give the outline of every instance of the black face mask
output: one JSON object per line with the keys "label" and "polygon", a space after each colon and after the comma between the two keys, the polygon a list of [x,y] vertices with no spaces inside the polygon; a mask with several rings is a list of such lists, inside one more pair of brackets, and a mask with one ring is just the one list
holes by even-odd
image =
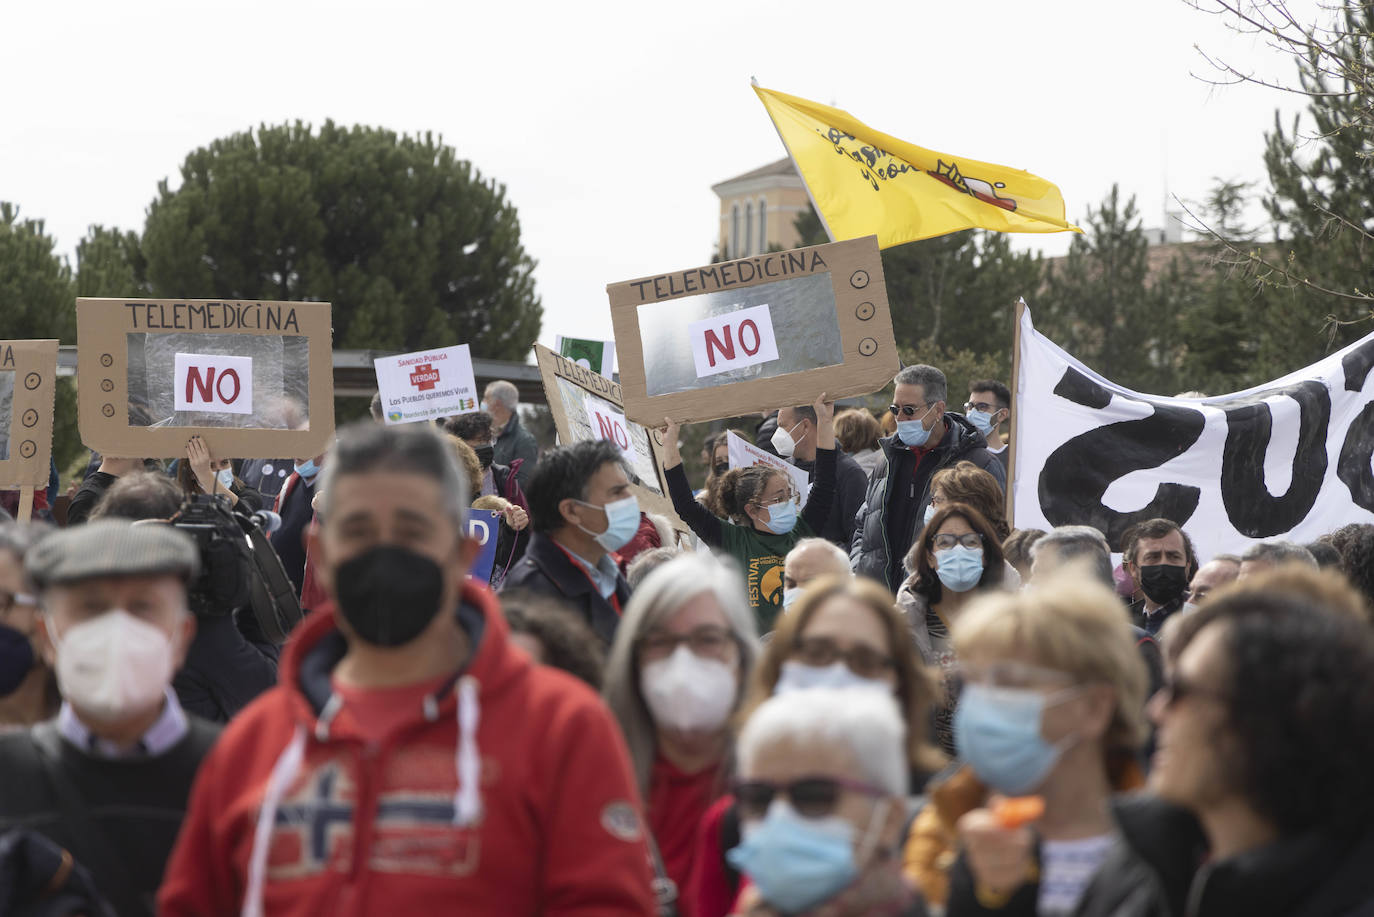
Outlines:
{"label": "black face mask", "polygon": [[384,544],[372,548],[342,564],[335,575],[339,611],[360,639],[377,647],[397,647],[413,641],[426,629],[438,612],[443,593],[443,575],[439,565],[429,558],[396,545]]}
{"label": "black face mask", "polygon": [[728,462],[714,464],[714,472],[716,476],[722,476],[729,471],[729,466]]}
{"label": "black face mask", "polygon": [[487,443],[486,445],[474,446],[473,449],[482,468],[485,469],[489,468],[493,462],[494,456],[494,447]]}
{"label": "black face mask", "polygon": [[36,659],[31,642],[28,637],[17,630],[5,625],[0,625],[0,696],[6,696],[17,690],[33,667]]}
{"label": "black face mask", "polygon": [[1182,597],[1188,585],[1187,570],[1185,566],[1166,564],[1140,566],[1141,587],[1146,596],[1159,605],[1168,605]]}

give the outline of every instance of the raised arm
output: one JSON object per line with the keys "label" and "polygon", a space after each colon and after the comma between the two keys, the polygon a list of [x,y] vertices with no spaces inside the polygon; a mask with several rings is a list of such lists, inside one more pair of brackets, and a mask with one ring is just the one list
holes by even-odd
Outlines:
{"label": "raised arm", "polygon": [[703,507],[694,497],[683,466],[678,443],[681,425],[665,417],[665,427],[662,431],[665,454],[665,472],[670,496],[677,514],[704,542],[713,547],[721,547],[723,540],[723,523]]}
{"label": "raised arm", "polygon": [[813,532],[820,533],[828,522],[833,507],[836,484],[837,457],[833,427],[834,409],[833,403],[826,403],[824,392],[813,405],[817,418],[817,448],[814,478],[805,508],[802,512],[802,518]]}

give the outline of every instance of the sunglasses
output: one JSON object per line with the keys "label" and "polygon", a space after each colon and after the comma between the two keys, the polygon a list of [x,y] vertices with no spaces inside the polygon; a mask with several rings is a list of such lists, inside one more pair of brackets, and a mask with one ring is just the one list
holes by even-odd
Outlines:
{"label": "sunglasses", "polygon": [[733,790],[742,814],[747,819],[760,819],[765,815],[775,796],[781,792],[797,812],[804,817],[819,818],[832,814],[838,805],[842,792],[848,790],[874,797],[887,796],[886,792],[866,783],[833,777],[808,777],[785,783],[758,780],[734,782]]}
{"label": "sunglasses", "polygon": [[891,414],[899,417],[904,416],[909,418],[917,416],[918,412],[923,416],[930,410],[933,405],[926,405],[923,411],[912,405],[905,405],[899,406],[895,404],[890,404],[888,409]]}

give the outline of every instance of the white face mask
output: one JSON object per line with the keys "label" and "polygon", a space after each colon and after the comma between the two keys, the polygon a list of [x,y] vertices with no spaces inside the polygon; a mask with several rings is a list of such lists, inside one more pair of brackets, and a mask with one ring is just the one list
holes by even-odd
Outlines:
{"label": "white face mask", "polygon": [[693,653],[687,645],[680,645],[669,657],[643,665],[640,675],[641,692],[657,724],[681,732],[711,732],[722,727],[733,710],[738,692],[737,677],[733,666],[719,660],[702,658]]}
{"label": "white face mask", "polygon": [[65,634],[57,635],[50,616],[48,626],[57,653],[56,674],[62,695],[83,714],[99,721],[116,722],[132,715],[147,712],[158,704],[173,676],[174,644],[161,629],[122,610],[112,610],[69,628]]}
{"label": "white face mask", "polygon": [[[790,431],[778,426],[771,438],[771,443],[779,456],[785,458],[792,458],[797,444]],[[802,424],[801,420],[790,429],[794,430]]]}
{"label": "white face mask", "polygon": [[226,468],[217,472],[217,477],[220,484],[227,490],[231,489],[234,481],[233,472],[231,468]]}
{"label": "white face mask", "polygon": [[828,666],[814,666],[792,660],[783,662],[779,678],[774,688],[775,695],[788,693],[792,691],[820,688],[840,688],[861,687],[875,689],[891,695],[893,688],[883,681],[861,677],[853,673],[843,661],[838,660]]}

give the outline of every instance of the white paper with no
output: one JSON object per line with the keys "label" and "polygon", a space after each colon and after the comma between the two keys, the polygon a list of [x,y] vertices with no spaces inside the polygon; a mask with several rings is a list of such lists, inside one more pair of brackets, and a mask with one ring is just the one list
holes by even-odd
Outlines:
{"label": "white paper with no", "polygon": [[794,489],[801,494],[799,509],[805,507],[809,494],[809,473],[772,454],[758,448],[732,432],[727,434],[728,462],[731,468],[749,467],[760,464],[772,466],[788,474]]}
{"label": "white paper with no", "polygon": [[213,413],[253,414],[253,361],[251,357],[177,352],[174,358],[174,410],[179,411],[201,411]]}
{"label": "white paper with no", "polygon": [[619,448],[633,468],[636,458],[634,447],[629,435],[629,428],[625,415],[614,410],[607,402],[592,396],[588,396],[583,400],[591,433],[595,439],[611,441]]}
{"label": "white paper with no", "polygon": [[735,369],[777,360],[779,356],[768,304],[762,304],[690,323],[688,327],[696,374],[700,378]]}
{"label": "white paper with no", "polygon": [[478,409],[478,399],[469,346],[464,344],[449,347],[373,359],[384,420],[388,424],[400,424],[468,413]]}

